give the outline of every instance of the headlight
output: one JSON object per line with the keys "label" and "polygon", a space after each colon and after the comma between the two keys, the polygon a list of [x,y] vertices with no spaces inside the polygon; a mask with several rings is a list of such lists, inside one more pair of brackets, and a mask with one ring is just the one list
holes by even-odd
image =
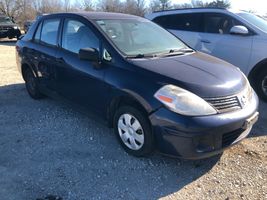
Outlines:
{"label": "headlight", "polygon": [[209,104],[204,100],[196,95],[188,91],[177,86],[171,85],[168,85],[164,86],[155,93],[154,97],[156,98],[171,110],[179,114],[189,116],[199,116],[216,114],[217,113],[215,109]]}
{"label": "headlight", "polygon": [[15,26],[12,28],[17,29],[18,29],[18,26]]}

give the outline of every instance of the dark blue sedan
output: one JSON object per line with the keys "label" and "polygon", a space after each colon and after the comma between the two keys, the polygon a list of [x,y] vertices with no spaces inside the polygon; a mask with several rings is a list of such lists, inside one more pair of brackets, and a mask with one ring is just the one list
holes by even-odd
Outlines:
{"label": "dark blue sedan", "polygon": [[143,18],[123,14],[91,12],[87,13],[66,13],[46,15],[33,24],[27,34],[16,45],[18,67],[26,83],[27,91],[32,98],[39,99],[47,96],[60,97],[81,107],[86,111],[93,112],[107,121],[110,127],[114,128],[117,137],[123,148],[130,154],[136,156],[144,156],[150,154],[156,149],[164,154],[191,159],[198,159],[208,157],[219,153],[247,136],[258,118],[258,98],[246,78],[238,68],[211,56],[194,51],[170,33],[157,25]]}

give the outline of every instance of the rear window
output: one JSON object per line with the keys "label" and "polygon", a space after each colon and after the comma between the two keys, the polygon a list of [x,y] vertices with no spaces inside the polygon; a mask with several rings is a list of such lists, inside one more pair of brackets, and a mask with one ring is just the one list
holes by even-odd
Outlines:
{"label": "rear window", "polygon": [[4,24],[2,25],[9,24],[13,24],[12,20],[8,17],[0,17],[0,23],[1,25]]}
{"label": "rear window", "polygon": [[44,44],[55,45],[57,44],[57,40],[58,30],[60,22],[60,19],[47,19],[49,20],[44,20],[43,23],[41,35],[41,42],[46,43]]}
{"label": "rear window", "polygon": [[201,24],[202,14],[200,13],[194,13],[190,14],[182,14],[168,15],[157,17],[153,20],[154,22],[167,29],[179,30],[197,32],[202,32],[201,28]]}

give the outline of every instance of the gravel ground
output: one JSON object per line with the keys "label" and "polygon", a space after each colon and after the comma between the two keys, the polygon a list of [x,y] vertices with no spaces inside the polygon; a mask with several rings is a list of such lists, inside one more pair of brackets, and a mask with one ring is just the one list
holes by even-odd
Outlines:
{"label": "gravel ground", "polygon": [[89,117],[78,112],[70,107],[49,98],[39,101],[33,100],[27,95],[23,81],[16,68],[14,42],[0,41],[0,199],[9,200],[21,200],[52,199],[74,200],[97,199],[212,199],[220,200],[231,199],[267,199],[267,104],[261,103],[260,108],[260,120],[255,126],[250,137],[234,147],[226,151],[221,156],[199,161],[187,161],[168,158],[156,154],[148,158],[135,158],[128,155],[120,148],[112,131],[102,124]]}

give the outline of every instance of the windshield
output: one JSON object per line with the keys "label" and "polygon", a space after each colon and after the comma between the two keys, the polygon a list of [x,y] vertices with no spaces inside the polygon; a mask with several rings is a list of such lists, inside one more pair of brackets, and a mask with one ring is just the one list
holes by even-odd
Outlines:
{"label": "windshield", "polygon": [[267,21],[253,14],[249,13],[239,13],[237,14],[246,20],[251,24],[254,25],[263,31],[267,33]]}
{"label": "windshield", "polygon": [[13,23],[9,17],[0,17],[0,24],[13,24]]}
{"label": "windshield", "polygon": [[139,19],[118,19],[115,20],[96,20],[97,24],[113,42],[121,52],[127,56],[144,55],[168,52],[179,49],[189,48],[187,46],[174,36],[162,28],[155,24],[147,20]]}

